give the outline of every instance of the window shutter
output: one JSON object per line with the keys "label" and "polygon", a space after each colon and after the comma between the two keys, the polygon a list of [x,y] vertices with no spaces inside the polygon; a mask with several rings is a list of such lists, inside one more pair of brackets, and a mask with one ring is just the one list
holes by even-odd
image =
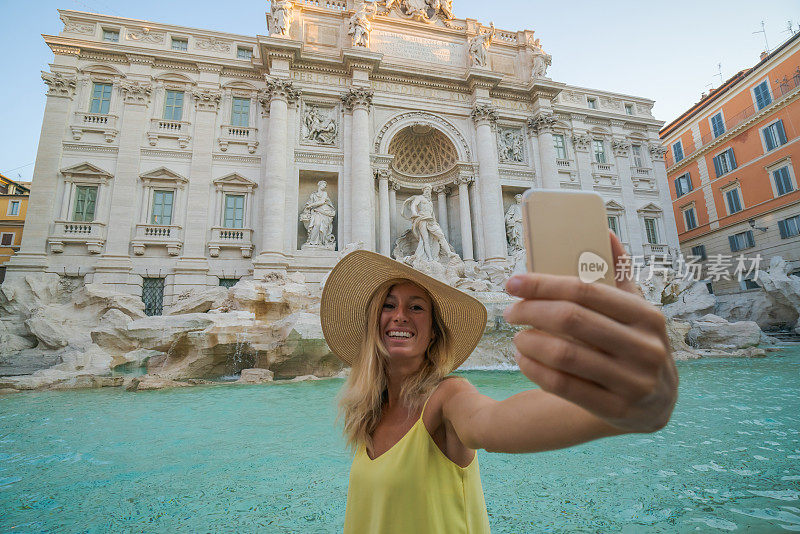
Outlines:
{"label": "window shutter", "polygon": [[747,245],[749,247],[754,247],[755,245],[754,238],[752,230],[750,230],[745,233]]}
{"label": "window shutter", "polygon": [[737,166],[735,156],[732,148],[730,148],[726,151],[729,153],[729,162],[731,165],[731,170],[732,170],[738,167]]}
{"label": "window shutter", "polygon": [[780,220],[782,221],[778,221],[779,230],[781,239],[785,239],[789,237],[789,234],[787,226],[787,221],[785,220]]}
{"label": "window shutter", "polygon": [[737,242],[735,236],[729,236],[729,241],[730,247],[732,252],[736,252],[739,250],[737,244]]}
{"label": "window shutter", "polygon": [[687,192],[692,191],[693,189],[690,172],[685,174],[687,189],[686,187]]}
{"label": "window shutter", "polygon": [[772,131],[770,127],[763,129],[763,132],[767,151],[773,150],[776,146]]}
{"label": "window shutter", "polygon": [[721,166],[719,160],[719,156],[717,156],[713,158],[714,167],[715,169],[716,177],[720,177],[722,175],[722,171]]}
{"label": "window shutter", "polygon": [[778,142],[782,145],[787,143],[788,139],[785,132],[782,120],[780,120],[776,123],[776,127],[778,134]]}
{"label": "window shutter", "polygon": [[678,197],[682,196],[681,182],[680,177],[679,177],[674,180],[676,194]]}

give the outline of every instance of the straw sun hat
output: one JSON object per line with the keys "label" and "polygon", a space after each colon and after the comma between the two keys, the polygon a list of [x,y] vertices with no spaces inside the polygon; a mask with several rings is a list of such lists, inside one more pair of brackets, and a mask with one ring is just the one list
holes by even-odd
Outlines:
{"label": "straw sun hat", "polygon": [[331,351],[351,366],[359,359],[361,348],[366,332],[366,313],[368,302],[378,287],[385,282],[397,278],[407,279],[427,290],[433,299],[434,307],[450,335],[451,343],[451,352],[448,372],[456,369],[469,357],[483,335],[487,319],[487,309],[475,298],[406,265],[379,254],[363,250],[357,250],[342,258],[331,272],[325,284],[322,296],[320,315],[324,337]]}

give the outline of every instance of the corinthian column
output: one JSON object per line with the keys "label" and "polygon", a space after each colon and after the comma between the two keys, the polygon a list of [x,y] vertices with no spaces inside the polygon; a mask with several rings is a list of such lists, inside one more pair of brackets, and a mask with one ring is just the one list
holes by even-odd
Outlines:
{"label": "corinthian column", "polygon": [[478,215],[482,221],[482,228],[484,236],[485,262],[489,264],[505,264],[507,259],[507,252],[502,195],[498,167],[496,137],[493,127],[497,117],[496,111],[488,105],[479,105],[472,111],[472,117],[476,127],[479,169],[478,190],[481,199],[482,213]]}
{"label": "corinthian column", "polygon": [[369,128],[369,109],[372,103],[373,93],[367,89],[352,89],[341,98],[345,106],[353,113],[352,128],[351,157],[352,182],[350,207],[351,233],[351,238],[353,242],[363,241],[367,250],[375,250],[375,235],[374,180],[371,169],[369,145],[370,141]]}
{"label": "corinthian column", "polygon": [[556,120],[552,113],[542,112],[529,120],[529,127],[538,134],[538,142],[541,177],[541,182],[543,187],[549,189],[559,189],[559,184],[558,173],[556,165],[556,156],[553,137],[553,130]]}
{"label": "corinthian column", "polygon": [[269,121],[266,145],[264,181],[260,197],[261,211],[260,225],[261,237],[261,246],[260,261],[282,261],[286,259],[284,248],[284,235],[287,180],[287,118],[289,101],[296,99],[299,95],[290,80],[266,77],[267,89],[261,100],[262,104],[269,109]]}
{"label": "corinthian column", "polygon": [[390,212],[389,189],[388,178],[389,180],[389,170],[378,170],[379,188],[379,198],[380,204],[379,208],[380,224],[379,228],[380,230],[380,253],[388,257],[391,251],[390,244]]}
{"label": "corinthian column", "polygon": [[474,259],[471,217],[468,186],[472,181],[472,177],[459,177],[456,182],[458,184],[459,194],[460,223],[461,229],[462,254],[464,261],[473,261]]}
{"label": "corinthian column", "polygon": [[441,186],[435,189],[438,199],[438,211],[439,223],[446,238],[449,240],[448,220],[446,199],[447,187]]}

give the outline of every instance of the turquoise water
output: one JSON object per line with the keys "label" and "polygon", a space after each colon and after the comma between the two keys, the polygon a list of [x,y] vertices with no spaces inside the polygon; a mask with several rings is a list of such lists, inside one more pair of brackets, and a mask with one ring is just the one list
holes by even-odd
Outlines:
{"label": "turquoise water", "polygon": [[[23,393],[0,398],[0,532],[341,532],[350,462],[335,424],[334,398],[342,380],[268,386],[192,388],[132,394],[118,389]],[[493,532],[783,532],[800,530],[800,347],[791,347],[766,359],[682,361],[680,399],[669,427],[656,434],[614,437],[571,449],[531,455],[479,454],[483,483]],[[500,400],[531,385],[519,372],[465,372],[481,391]]]}

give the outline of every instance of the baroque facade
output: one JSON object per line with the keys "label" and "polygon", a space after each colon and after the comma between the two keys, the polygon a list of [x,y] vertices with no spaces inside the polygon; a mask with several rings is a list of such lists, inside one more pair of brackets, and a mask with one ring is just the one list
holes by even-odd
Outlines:
{"label": "baroque facade", "polygon": [[355,242],[389,256],[411,224],[401,208],[428,185],[436,219],[454,254],[479,269],[504,269],[520,243],[506,223],[516,195],[531,187],[597,191],[606,201],[610,223],[633,255],[675,255],[678,243],[670,200],[658,131],[662,123],[652,117],[652,100],[568,85],[546,77],[551,60],[532,31],[508,32],[455,16],[450,1],[392,0],[366,3],[352,0],[279,0],[270,5],[265,36],[246,36],[70,11],[59,11],[65,29],[57,36],[44,36],[55,60],[42,76],[48,93],[23,247],[8,266],[8,277],[35,271],[56,272],[110,285],[122,292],[141,295],[143,285],[161,285],[166,304],[185,291],[276,271],[303,272],[310,283],[319,282],[346,246]]}

